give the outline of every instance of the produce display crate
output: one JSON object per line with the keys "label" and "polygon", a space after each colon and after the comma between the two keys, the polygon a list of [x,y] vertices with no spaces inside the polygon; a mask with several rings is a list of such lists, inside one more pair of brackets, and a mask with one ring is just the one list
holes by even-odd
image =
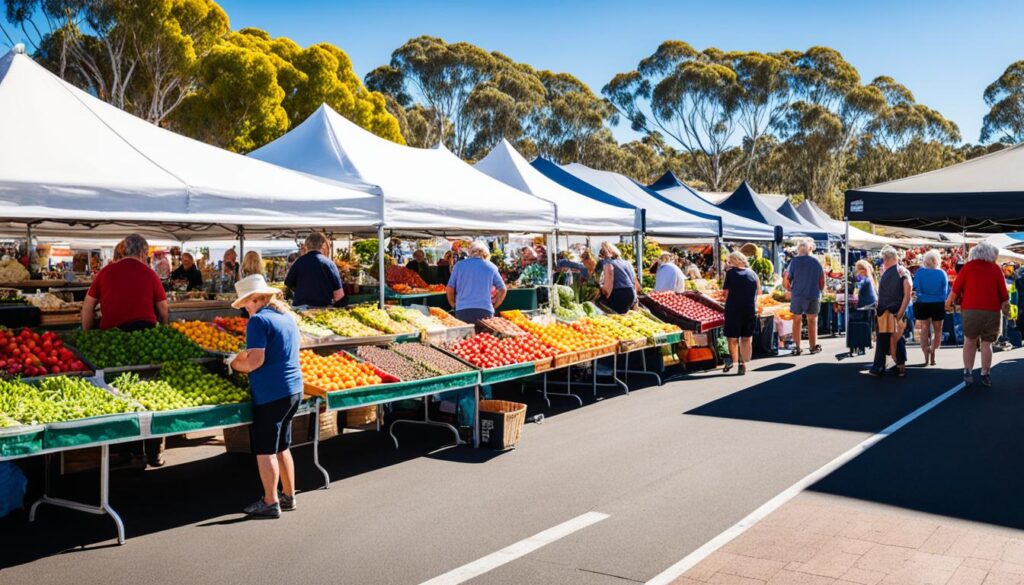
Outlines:
{"label": "produce display crate", "polygon": [[545,372],[553,369],[554,365],[554,358],[544,358],[533,362],[534,368],[534,373],[540,373]]}
{"label": "produce display crate", "polygon": [[646,338],[636,338],[638,339],[623,340],[619,341],[617,347],[617,353],[624,354],[629,353],[650,347],[652,344],[650,340]]}
{"label": "produce display crate", "polygon": [[[105,380],[101,385],[116,394],[122,396],[138,405],[143,426],[143,434],[149,436],[166,436],[183,434],[200,430],[242,425],[252,422],[252,406],[250,401],[200,406],[162,411],[149,411],[136,401],[124,395],[115,387],[110,385],[110,380]],[[226,366],[219,360],[206,358],[202,363],[213,373],[223,374],[227,372]],[[156,366],[141,370],[134,370],[141,378],[150,379],[157,375],[161,366]]]}
{"label": "produce display crate", "polygon": [[0,429],[0,460],[22,457],[31,455],[43,449],[43,443],[45,426],[41,425],[19,425]]}
{"label": "produce display crate", "polygon": [[513,364],[495,368],[481,370],[481,384],[490,384],[508,381],[534,375],[536,372],[535,362],[524,362],[526,363]]}
{"label": "produce display crate", "polygon": [[330,392],[327,393],[327,405],[332,410],[344,410],[356,407],[373,405],[438,393],[446,391],[470,387],[478,385],[480,380],[479,370],[417,380],[388,383]]}
{"label": "produce display crate", "polygon": [[518,331],[513,335],[510,328],[509,332],[504,331],[500,331],[481,321],[478,324],[481,331],[489,333],[497,337],[520,336],[525,336],[529,334],[516,326],[512,325]]}
{"label": "produce display crate", "polygon": [[581,352],[575,351],[573,352],[569,352],[556,355],[553,359],[553,368],[561,368],[581,360],[578,357]]}
{"label": "produce display crate", "polygon": [[481,400],[479,407],[481,444],[495,449],[504,450],[514,448],[520,440],[527,410],[527,405],[519,403],[499,400]]}
{"label": "produce display crate", "polygon": [[[640,297],[640,302],[662,321],[676,325],[685,330],[705,332],[721,326],[722,322],[715,321],[708,323],[702,323],[684,316],[680,315],[645,295]],[[714,302],[704,297],[698,293],[693,293],[699,301],[709,305]]]}
{"label": "produce display crate", "polygon": [[577,352],[577,361],[580,362],[587,361],[615,354],[619,344],[616,342],[584,350]]}
{"label": "produce display crate", "polygon": [[449,341],[462,339],[474,335],[476,328],[472,324],[463,326],[446,328],[439,331],[422,332],[422,340],[434,346],[439,346]]}

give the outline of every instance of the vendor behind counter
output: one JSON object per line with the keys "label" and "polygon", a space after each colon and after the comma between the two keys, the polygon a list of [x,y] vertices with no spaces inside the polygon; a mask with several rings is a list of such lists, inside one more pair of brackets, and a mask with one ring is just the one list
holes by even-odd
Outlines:
{"label": "vendor behind counter", "polygon": [[124,239],[124,257],[110,264],[97,273],[83,303],[81,315],[83,330],[89,330],[95,327],[95,312],[98,305],[103,309],[99,325],[101,329],[119,328],[129,330],[151,327],[158,323],[167,323],[169,319],[169,309],[161,280],[146,262],[149,244],[141,235],[133,234]]}
{"label": "vendor behind counter", "polygon": [[345,296],[341,279],[337,266],[330,258],[330,242],[324,233],[314,232],[307,237],[305,244],[308,251],[294,262],[285,279],[285,284],[294,293],[292,302],[294,306],[326,307],[339,304]]}
{"label": "vendor behind counter", "polygon": [[203,278],[202,273],[196,265],[194,257],[191,253],[186,252],[181,255],[181,263],[170,275],[170,280],[174,283],[178,283],[182,282],[187,283],[187,291],[201,290],[203,286]]}

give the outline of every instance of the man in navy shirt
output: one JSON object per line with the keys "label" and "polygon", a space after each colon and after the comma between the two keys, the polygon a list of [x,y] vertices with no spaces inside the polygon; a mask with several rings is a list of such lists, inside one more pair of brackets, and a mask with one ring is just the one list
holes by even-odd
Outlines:
{"label": "man in navy shirt", "polygon": [[308,236],[305,242],[307,252],[293,263],[285,279],[285,285],[293,291],[293,306],[325,307],[333,305],[344,297],[341,279],[337,267],[330,257],[330,244],[328,239],[322,232],[314,232]]}

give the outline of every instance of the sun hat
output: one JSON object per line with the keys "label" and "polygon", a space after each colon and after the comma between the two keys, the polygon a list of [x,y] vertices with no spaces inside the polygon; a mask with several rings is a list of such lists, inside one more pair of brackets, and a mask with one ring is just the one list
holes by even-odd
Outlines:
{"label": "sun hat", "polygon": [[233,302],[231,306],[237,309],[241,307],[247,297],[254,294],[268,294],[275,295],[280,293],[280,290],[269,286],[263,276],[259,274],[255,274],[244,278],[235,283],[235,288],[238,298]]}

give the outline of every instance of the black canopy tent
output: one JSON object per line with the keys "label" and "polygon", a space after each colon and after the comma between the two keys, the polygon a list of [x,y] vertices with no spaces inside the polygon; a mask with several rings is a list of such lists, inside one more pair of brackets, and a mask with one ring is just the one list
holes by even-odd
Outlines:
{"label": "black canopy tent", "polygon": [[1017,145],[949,167],[894,181],[846,191],[844,211],[848,221],[870,221],[879,224],[935,231],[1000,233],[1024,230],[1024,145]]}
{"label": "black canopy tent", "polygon": [[[902,179],[846,191],[844,209],[847,233],[850,221],[870,221],[878,224],[937,231],[1000,233],[1024,230],[1024,143],[948,167]],[[846,294],[846,314],[849,319],[848,294]],[[845,266],[849,267],[849,252],[847,248]]]}

